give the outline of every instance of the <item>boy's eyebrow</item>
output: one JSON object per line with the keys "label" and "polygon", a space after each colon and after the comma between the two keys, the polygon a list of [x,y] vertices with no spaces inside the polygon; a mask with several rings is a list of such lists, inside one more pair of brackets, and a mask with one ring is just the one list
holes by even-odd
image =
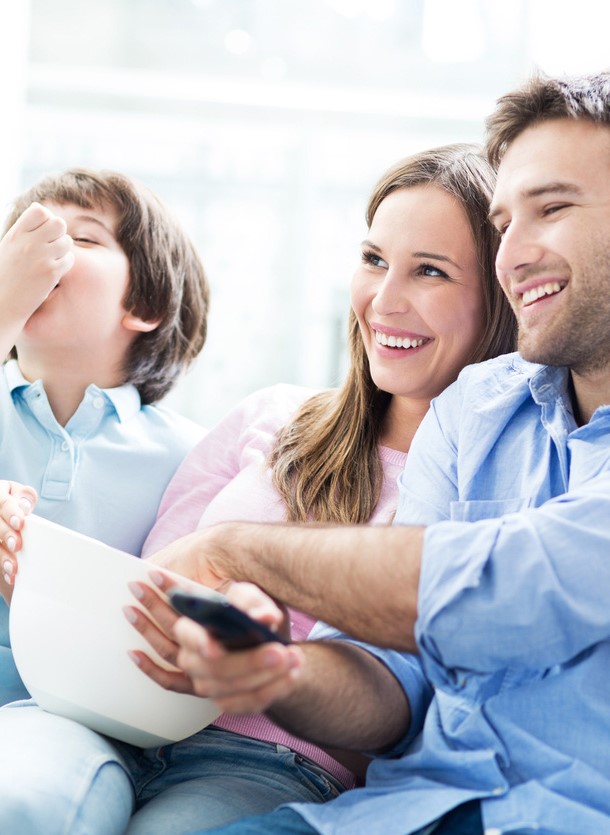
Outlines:
{"label": "boy's eyebrow", "polygon": [[96,217],[89,215],[84,214],[75,216],[75,220],[80,221],[85,221],[94,223],[100,226],[109,234],[114,237],[115,233],[112,229],[107,226],[103,221]]}
{"label": "boy's eyebrow", "polygon": [[[527,200],[550,194],[581,196],[584,194],[583,189],[575,183],[560,181],[556,181],[527,189],[522,191],[519,196],[523,199]],[[505,210],[501,205],[492,206],[488,217],[491,222],[500,214]]]}

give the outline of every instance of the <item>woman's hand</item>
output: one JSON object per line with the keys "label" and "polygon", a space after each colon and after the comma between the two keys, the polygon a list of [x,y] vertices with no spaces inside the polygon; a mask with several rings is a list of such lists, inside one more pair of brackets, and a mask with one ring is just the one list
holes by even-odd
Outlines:
{"label": "woman's hand", "polygon": [[17,564],[16,553],[22,548],[22,540],[21,533],[27,516],[35,506],[37,499],[36,491],[31,487],[12,481],[0,480],[0,560],[2,567],[2,579],[0,583],[0,592],[8,604],[12,595],[12,589],[17,571]]}
{"label": "woman's hand", "polygon": [[176,585],[175,580],[167,577],[160,571],[153,571],[150,578],[155,582],[155,586],[140,582],[129,583],[129,588],[141,607],[129,606],[124,607],[124,615],[134,627],[146,640],[164,663],[160,664],[144,651],[136,650],[130,652],[130,656],[146,675],[166,689],[186,693],[194,693],[191,681],[177,666],[178,645],[173,636],[173,628],[179,617],[169,603],[162,591]]}
{"label": "woman's hand", "polygon": [[[130,606],[125,614],[171,669],[165,669],[140,650],[130,655],[144,672],[166,689],[190,693],[213,699],[223,711],[239,713],[260,712],[293,690],[304,661],[302,653],[298,647],[267,643],[248,650],[228,651],[205,629],[188,618],[177,616],[172,608],[155,590],[144,584],[133,584],[132,588],[147,615]],[[252,584],[238,583],[228,589],[227,596],[232,603],[288,638],[288,620],[285,610],[279,608],[273,600]],[[161,590],[166,591],[175,581],[154,571],[152,575]]]}

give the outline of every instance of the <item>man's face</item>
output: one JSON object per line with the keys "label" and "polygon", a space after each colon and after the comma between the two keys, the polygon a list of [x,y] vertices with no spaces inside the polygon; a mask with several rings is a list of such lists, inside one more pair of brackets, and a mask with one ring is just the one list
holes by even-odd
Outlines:
{"label": "man's face", "polygon": [[501,162],[491,210],[492,220],[503,236],[496,260],[498,278],[516,314],[519,325],[519,350],[525,359],[550,365],[567,366],[582,376],[610,369],[610,127],[596,125],[586,120],[557,119],[541,123],[527,129],[512,142]]}

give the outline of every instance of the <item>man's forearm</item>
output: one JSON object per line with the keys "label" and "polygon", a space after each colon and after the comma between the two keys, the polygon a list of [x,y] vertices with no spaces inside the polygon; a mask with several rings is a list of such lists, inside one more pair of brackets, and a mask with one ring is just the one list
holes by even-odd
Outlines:
{"label": "man's forearm", "polygon": [[[186,563],[192,565],[188,575],[205,583],[211,583],[214,577],[251,581],[282,602],[335,626],[342,631],[373,644],[408,651],[417,651],[414,638],[423,528],[405,527],[278,525],[264,525],[245,523],[225,523],[189,536]],[[181,570],[177,563],[166,565]]]}
{"label": "man's forearm", "polygon": [[307,662],[298,686],[290,696],[274,705],[268,712],[269,717],[294,734],[323,746],[356,751],[380,751],[390,748],[403,737],[408,730],[411,718],[408,700],[397,679],[378,659],[359,647],[337,641],[322,642],[312,641],[301,645]]}

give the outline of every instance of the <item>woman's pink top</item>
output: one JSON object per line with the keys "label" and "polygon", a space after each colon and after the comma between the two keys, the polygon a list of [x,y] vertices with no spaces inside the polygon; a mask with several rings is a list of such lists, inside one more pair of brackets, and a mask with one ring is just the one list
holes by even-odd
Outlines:
{"label": "woman's pink top", "polygon": [[[286,518],[283,501],[273,486],[267,462],[278,429],[288,423],[302,403],[316,391],[289,385],[277,385],[251,394],[201,440],[188,455],[172,479],[161,502],[156,523],[144,544],[142,556],[147,557],[179,538],[197,529],[225,521],[283,522]],[[350,771],[317,746],[293,736],[260,714],[250,715],[223,714],[214,725],[249,737],[285,746],[309,758],[328,771],[348,788],[355,784]],[[385,476],[379,501],[370,524],[386,524],[391,521],[397,504],[397,478],[404,466],[407,454],[380,446],[379,453]],[[316,622],[307,615],[291,609],[292,638],[296,641],[306,640]]]}

